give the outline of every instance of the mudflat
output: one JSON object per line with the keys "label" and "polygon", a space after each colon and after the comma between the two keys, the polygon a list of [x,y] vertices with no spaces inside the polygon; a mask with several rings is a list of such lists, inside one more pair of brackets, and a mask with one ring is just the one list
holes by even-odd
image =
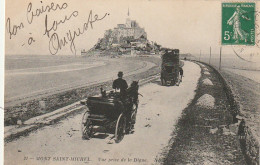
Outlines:
{"label": "mudflat", "polygon": [[154,66],[154,63],[141,60],[137,58],[95,58],[60,56],[12,56],[6,58],[5,85],[5,103],[8,104],[8,103],[18,99],[37,96],[41,94],[56,93],[61,90],[65,90],[98,82],[104,82],[110,80],[115,79],[119,70],[124,72],[125,75],[129,75],[143,72]]}

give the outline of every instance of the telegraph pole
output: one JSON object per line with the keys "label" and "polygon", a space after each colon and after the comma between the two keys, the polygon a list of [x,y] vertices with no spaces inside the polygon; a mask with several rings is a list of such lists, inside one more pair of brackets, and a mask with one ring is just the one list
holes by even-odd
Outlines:
{"label": "telegraph pole", "polygon": [[222,47],[220,47],[220,55],[219,66],[219,70],[221,70],[221,63],[222,51]]}
{"label": "telegraph pole", "polygon": [[209,64],[210,66],[211,58],[211,46],[210,48],[210,53]]}

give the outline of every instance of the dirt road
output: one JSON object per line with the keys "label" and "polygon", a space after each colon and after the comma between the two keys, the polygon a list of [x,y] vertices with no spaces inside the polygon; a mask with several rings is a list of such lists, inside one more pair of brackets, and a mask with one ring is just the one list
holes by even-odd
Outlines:
{"label": "dirt road", "polygon": [[181,115],[183,109],[188,105],[195,95],[195,92],[200,75],[200,67],[196,64],[189,62],[185,62],[184,69],[184,75],[183,82],[178,86],[167,87],[161,86],[159,80],[141,87],[139,91],[144,97],[140,97],[140,105],[138,111],[134,134],[126,135],[120,143],[114,143],[113,135],[99,134],[95,134],[95,137],[90,140],[82,140],[80,127],[81,123],[82,113],[69,117],[54,125],[47,126],[31,133],[27,136],[5,144],[5,164],[11,165],[20,164],[114,164],[156,164],[161,162],[161,154],[168,151],[170,144],[171,134],[178,119]]}

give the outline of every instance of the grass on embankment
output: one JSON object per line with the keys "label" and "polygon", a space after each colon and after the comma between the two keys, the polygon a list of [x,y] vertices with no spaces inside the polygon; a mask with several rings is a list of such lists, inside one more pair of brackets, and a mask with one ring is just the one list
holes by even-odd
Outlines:
{"label": "grass on embankment", "polygon": [[[220,78],[218,76],[212,69],[207,66],[206,69],[202,67],[202,75],[200,79],[194,100],[191,103],[183,112],[182,116],[179,120],[174,132],[170,152],[164,157],[164,164],[235,164],[237,165],[246,163],[240,149],[240,145],[236,134],[228,131],[228,126],[232,123],[233,119],[230,110],[230,106]],[[215,98],[215,104],[214,108],[201,107],[196,104],[198,99],[205,94],[209,94]],[[207,78],[213,82],[213,86],[203,84],[202,81]],[[208,68],[210,75],[206,75],[205,72]]]}

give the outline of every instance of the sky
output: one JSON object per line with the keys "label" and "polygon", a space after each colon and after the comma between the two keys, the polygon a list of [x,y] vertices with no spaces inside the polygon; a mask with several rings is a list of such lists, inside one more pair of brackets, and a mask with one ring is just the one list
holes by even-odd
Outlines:
{"label": "sky", "polygon": [[[124,23],[127,17],[128,7],[130,12],[130,18],[137,21],[141,27],[145,28],[149,41],[154,41],[165,47],[180,49],[180,53],[189,53],[197,55],[201,52],[203,56],[208,57],[210,46],[213,54],[218,55],[221,44],[221,1],[212,1],[198,0],[194,1],[180,0],[175,1],[163,0],[134,0],[130,1],[122,0],[108,0],[104,1],[100,0],[59,0],[55,1],[54,6],[58,5],[61,6],[65,3],[65,9],[41,13],[37,16],[33,17],[33,21],[30,25],[26,17],[30,18],[31,13],[36,13],[36,9],[46,8],[46,6],[51,6],[52,1],[48,0],[41,1],[39,0],[21,0],[19,1],[11,0],[6,1],[6,7],[5,24],[9,18],[11,30],[5,34],[5,54],[21,54],[46,55],[51,54],[50,48],[50,38],[44,35],[46,14],[48,18],[47,22],[50,28],[54,20],[58,21],[69,16],[75,11],[78,16],[73,16],[63,24],[59,24],[57,30],[49,33],[57,33],[59,38],[66,37],[66,32],[76,30],[83,27],[83,24],[87,22],[91,10],[94,16],[96,14],[101,18],[107,13],[104,19],[93,23],[93,29],[90,28],[81,35],[75,38],[74,42],[76,55],[80,55],[80,51],[84,49],[87,50],[97,43],[98,39],[103,37],[105,30],[116,27],[117,24]],[[57,55],[72,55],[75,53],[70,50],[70,42],[57,51]],[[224,54],[234,54],[229,57],[235,57],[233,50],[237,51],[241,47],[222,46],[222,50]],[[17,30],[17,34],[10,37],[10,32],[15,25],[20,25],[22,21],[24,27]],[[260,49],[252,46],[243,48],[249,52],[257,54]],[[256,2],[257,8],[260,8],[260,3]],[[27,9],[31,1],[31,10]],[[253,55],[258,58],[260,55]],[[246,58],[246,55],[240,54]]]}

